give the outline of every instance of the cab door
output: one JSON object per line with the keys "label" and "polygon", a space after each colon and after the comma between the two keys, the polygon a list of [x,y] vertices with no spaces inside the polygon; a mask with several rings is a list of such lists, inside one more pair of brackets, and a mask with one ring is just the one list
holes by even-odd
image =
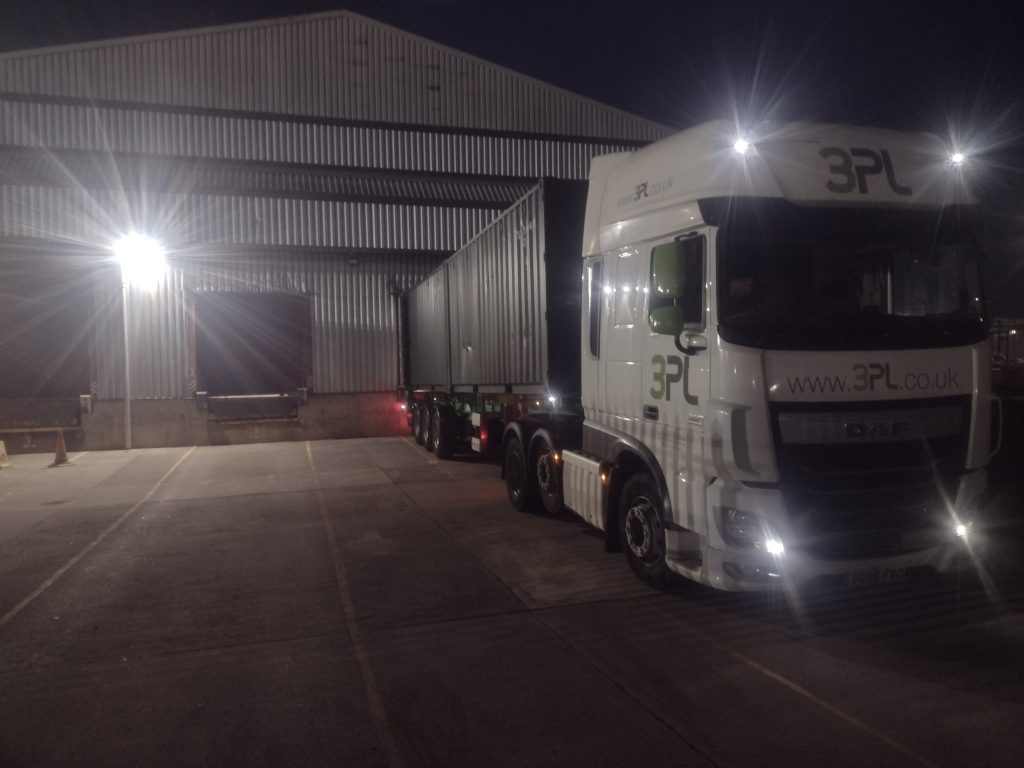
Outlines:
{"label": "cab door", "polygon": [[670,493],[674,522],[692,531],[705,532],[703,465],[707,449],[704,428],[710,396],[710,356],[707,333],[707,239],[703,231],[649,244],[648,290],[642,395],[642,419],[648,444],[661,464]]}

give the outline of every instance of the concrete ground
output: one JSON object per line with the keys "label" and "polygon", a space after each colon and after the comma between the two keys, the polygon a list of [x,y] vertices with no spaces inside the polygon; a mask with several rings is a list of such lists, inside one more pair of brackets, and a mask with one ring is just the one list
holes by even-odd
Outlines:
{"label": "concrete ground", "polygon": [[799,615],[772,597],[722,594],[694,586],[659,595],[634,580],[621,555],[605,554],[600,536],[569,515],[554,518],[517,513],[508,506],[496,465],[470,460],[439,463],[407,438],[79,453],[70,467],[47,469],[48,456],[16,455],[0,474],[0,766],[560,766],[1018,766],[1024,763],[1024,592],[1016,542],[989,530],[990,580],[987,591],[969,578],[813,597]]}

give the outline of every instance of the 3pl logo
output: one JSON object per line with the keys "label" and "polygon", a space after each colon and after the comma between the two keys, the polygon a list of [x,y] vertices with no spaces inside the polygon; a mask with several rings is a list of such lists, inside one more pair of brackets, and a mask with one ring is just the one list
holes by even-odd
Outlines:
{"label": "3pl logo", "polygon": [[960,388],[959,373],[948,366],[945,371],[931,373],[919,372],[920,373],[908,372],[901,381],[893,381],[889,363],[863,363],[853,365],[854,379],[853,391],[873,391],[883,388],[896,391],[903,390],[943,390]]}
{"label": "3pl logo", "polygon": [[672,385],[683,381],[683,393],[685,401],[691,405],[698,405],[698,398],[689,392],[689,359],[683,359],[675,355],[664,356],[659,354],[652,357],[652,373],[654,386],[650,390],[651,398],[671,400]]}
{"label": "3pl logo", "polygon": [[890,369],[888,363],[870,363],[866,364],[856,364],[852,367],[855,374],[855,383],[853,389],[856,391],[875,390],[875,384],[881,382],[878,388],[884,387],[891,390],[898,390],[899,386],[892,382]]}
{"label": "3pl logo", "polygon": [[838,147],[825,147],[820,150],[820,155],[824,158],[838,161],[828,167],[833,177],[825,186],[831,191],[837,193],[850,193],[855,189],[862,194],[867,194],[868,190],[867,177],[880,174],[884,171],[886,181],[890,189],[897,194],[903,196],[912,196],[912,189],[897,182],[892,161],[888,150],[882,149],[878,151],[862,148],[852,148],[848,151]]}

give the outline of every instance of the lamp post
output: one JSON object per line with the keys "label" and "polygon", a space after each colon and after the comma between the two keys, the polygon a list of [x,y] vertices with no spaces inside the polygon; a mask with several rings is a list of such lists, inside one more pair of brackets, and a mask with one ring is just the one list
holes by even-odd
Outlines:
{"label": "lamp post", "polygon": [[152,290],[165,270],[165,252],[163,246],[155,240],[145,235],[133,232],[119,239],[113,246],[114,257],[120,266],[121,274],[124,345],[124,439],[126,451],[132,447],[131,412],[131,347],[129,338],[130,320],[130,286],[135,285]]}

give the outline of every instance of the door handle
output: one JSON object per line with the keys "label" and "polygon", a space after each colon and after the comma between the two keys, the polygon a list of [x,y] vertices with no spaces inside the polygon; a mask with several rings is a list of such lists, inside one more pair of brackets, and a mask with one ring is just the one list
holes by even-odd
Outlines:
{"label": "door handle", "polygon": [[658,420],[659,416],[659,410],[657,406],[644,405],[643,412],[644,418],[652,420]]}

